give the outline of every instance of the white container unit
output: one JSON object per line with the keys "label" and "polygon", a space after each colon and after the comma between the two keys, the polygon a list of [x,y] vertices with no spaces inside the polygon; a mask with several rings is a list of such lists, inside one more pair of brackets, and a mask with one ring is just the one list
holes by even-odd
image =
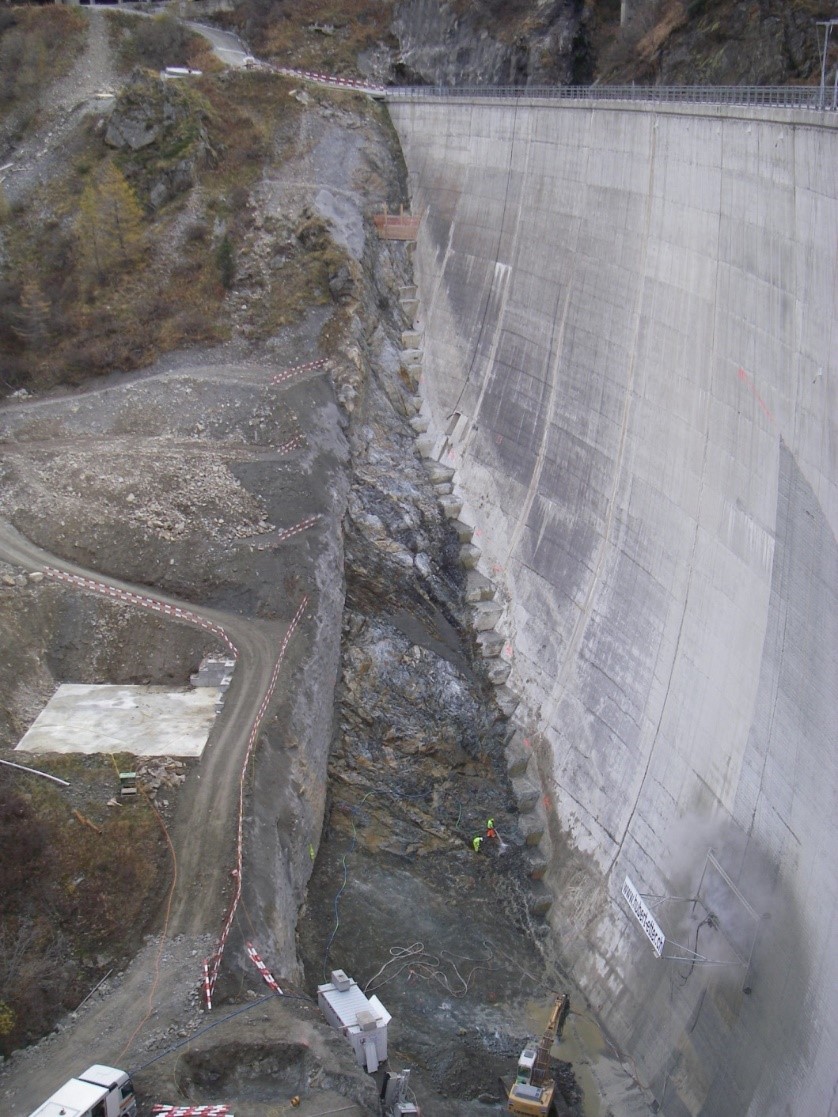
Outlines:
{"label": "white container unit", "polygon": [[342,970],[332,971],[330,983],[318,986],[318,1004],[329,1023],[346,1037],[352,1045],[358,1065],[364,1066],[369,1073],[375,1072],[381,1063],[387,1061],[387,1027],[392,1017],[375,995],[368,998],[353,979],[349,978]]}

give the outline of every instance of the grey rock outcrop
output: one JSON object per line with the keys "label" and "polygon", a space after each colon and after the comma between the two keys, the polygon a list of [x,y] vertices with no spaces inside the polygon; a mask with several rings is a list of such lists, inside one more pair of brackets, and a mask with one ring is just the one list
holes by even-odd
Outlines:
{"label": "grey rock outcrop", "polygon": [[119,97],[108,122],[104,138],[108,145],[133,157],[130,177],[152,209],[158,208],[176,196],[190,189],[197,182],[198,170],[214,158],[203,116],[202,106],[194,91],[183,83],[164,80],[149,72],[137,71]]}
{"label": "grey rock outcrop", "polygon": [[581,0],[553,0],[537,5],[535,13],[527,13],[526,27],[520,14],[516,31],[514,15],[487,0],[465,6],[452,1],[436,3],[431,0],[399,0],[392,27],[399,41],[400,55],[396,65],[397,79],[420,84],[461,85],[467,84],[520,85],[554,83],[565,84],[586,83],[592,80],[591,57],[585,8]]}

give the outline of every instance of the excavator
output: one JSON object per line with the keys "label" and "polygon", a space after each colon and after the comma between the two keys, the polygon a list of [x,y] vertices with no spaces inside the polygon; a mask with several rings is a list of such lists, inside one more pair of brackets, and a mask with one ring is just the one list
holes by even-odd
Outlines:
{"label": "excavator", "polygon": [[557,1112],[554,1100],[556,1086],[551,1067],[550,1054],[554,1041],[560,1037],[570,1009],[569,996],[565,993],[557,996],[545,1030],[537,1046],[528,1045],[521,1053],[518,1063],[516,1080],[508,1089],[507,1112],[532,1117],[547,1117]]}
{"label": "excavator", "polygon": [[382,1117],[421,1117],[420,1110],[413,1100],[409,1085],[410,1070],[404,1070],[399,1074],[385,1073],[380,1092]]}

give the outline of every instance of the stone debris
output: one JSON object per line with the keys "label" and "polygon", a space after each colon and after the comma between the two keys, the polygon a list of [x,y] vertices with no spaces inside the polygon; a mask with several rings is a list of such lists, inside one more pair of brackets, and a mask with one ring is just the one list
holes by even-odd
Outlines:
{"label": "stone debris", "polygon": [[[135,476],[125,472],[125,451],[120,445],[99,445],[92,450],[72,444],[43,455],[32,453],[27,456],[26,500],[42,515],[57,518],[58,509],[76,508],[79,522],[119,517],[138,529],[166,542],[183,541],[201,537],[224,543],[261,536],[277,529],[267,518],[262,504],[240,484],[223,455],[206,446],[197,467],[191,450],[174,447],[162,439],[150,440],[154,466],[145,473],[143,489],[137,489]],[[8,485],[0,495],[0,512],[9,518],[23,497],[18,485]]]}
{"label": "stone debris", "polygon": [[[136,767],[138,786],[153,802],[157,802],[158,794],[165,789],[176,789],[186,780],[185,762],[163,756],[162,758],[149,758],[138,761]],[[167,801],[163,800],[162,805],[167,805]]]}

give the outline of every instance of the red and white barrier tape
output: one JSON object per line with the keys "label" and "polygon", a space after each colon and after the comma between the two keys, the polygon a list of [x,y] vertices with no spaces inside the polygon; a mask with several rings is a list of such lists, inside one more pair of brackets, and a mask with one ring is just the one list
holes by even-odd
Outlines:
{"label": "red and white barrier tape", "polygon": [[[215,953],[203,962],[203,986],[207,1010],[212,1008],[212,997],[226,943],[241,895],[244,803],[244,789],[246,772],[261,724],[277,685],[280,670],[289,642],[301,620],[308,603],[308,597],[304,596],[286,632],[266,690],[252,725],[240,778],[237,832],[237,852],[236,867],[232,872],[236,887]],[[148,609],[206,629],[223,640],[237,660],[239,654],[238,648],[220,626],[187,609],[167,603],[153,597],[121,589],[87,577],[68,573],[51,567],[44,567],[46,577],[135,606]],[[319,517],[313,516],[283,533],[282,538],[286,538],[316,522]]]}
{"label": "red and white barrier tape", "polygon": [[286,67],[272,67],[277,72],[283,75],[305,79],[332,86],[355,89],[355,90],[382,93],[386,92],[386,87],[382,84],[371,82],[366,82],[360,79],[343,78],[308,70],[299,70]]}
{"label": "red and white barrier tape", "polygon": [[48,566],[43,571],[46,577],[73,585],[83,590],[100,594],[133,606],[147,609],[202,628],[212,633],[225,643],[235,658],[239,655],[238,649],[221,626],[207,620],[191,610],[176,606],[152,597],[126,590],[83,576],[68,573]]}
{"label": "red and white barrier tape", "polygon": [[203,989],[206,1006],[208,1011],[212,1009],[212,990],[209,975],[211,959],[204,959],[202,966],[203,970]]}
{"label": "red and white barrier tape", "polygon": [[286,529],[273,536],[265,542],[254,546],[253,550],[265,550],[274,547],[314,525],[320,519],[320,515],[313,515]]}
{"label": "red and white barrier tape", "polygon": [[277,994],[282,995],[282,991],[271,973],[251,942],[245,944],[248,955],[256,966],[266,984]]}
{"label": "red and white barrier tape", "polygon": [[282,542],[307,529],[317,523],[319,519],[319,515],[313,515],[282,531],[277,535],[276,542],[278,543]]}
{"label": "red and white barrier tape", "polygon": [[278,385],[296,376],[324,367],[328,361],[324,358],[288,368],[276,374],[269,379],[268,383],[272,385]]}
{"label": "red and white barrier tape", "polygon": [[301,620],[308,603],[308,597],[304,596],[286,632],[268,685],[256,716],[253,721],[240,777],[236,856],[236,868],[231,872],[235,882],[234,893],[229,906],[227,916],[215,951],[209,963],[209,985],[208,1002],[214,989],[224,951],[241,896],[242,887],[244,794],[246,774],[250,758],[257,739],[261,724],[276,687],[280,670],[289,642]]}
{"label": "red and white barrier tape", "polygon": [[276,453],[279,455],[284,455],[289,453],[305,443],[305,439],[302,434],[298,434],[288,441],[277,448]]}
{"label": "red and white barrier tape", "polygon": [[200,1105],[183,1107],[159,1104],[152,1107],[152,1112],[167,1117],[234,1117],[227,1105]]}

